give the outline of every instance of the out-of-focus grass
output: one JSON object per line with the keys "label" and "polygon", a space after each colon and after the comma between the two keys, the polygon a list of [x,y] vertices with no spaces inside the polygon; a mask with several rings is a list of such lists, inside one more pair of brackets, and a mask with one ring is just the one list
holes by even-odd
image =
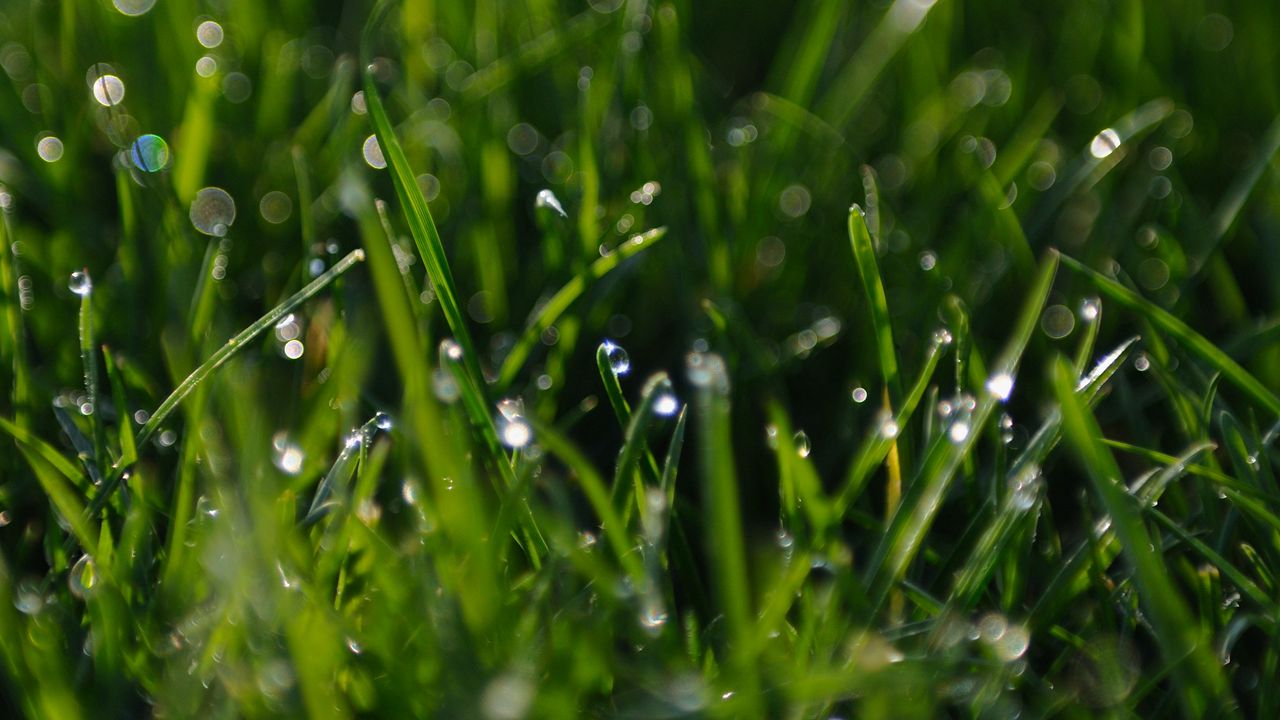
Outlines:
{"label": "out-of-focus grass", "polygon": [[1020,8],[988,0],[755,3],[625,0],[430,3],[66,0],[0,5],[0,695],[9,716],[924,717],[1277,715],[1280,489],[1276,477],[1280,208],[1277,7],[1269,2],[1095,0]]}

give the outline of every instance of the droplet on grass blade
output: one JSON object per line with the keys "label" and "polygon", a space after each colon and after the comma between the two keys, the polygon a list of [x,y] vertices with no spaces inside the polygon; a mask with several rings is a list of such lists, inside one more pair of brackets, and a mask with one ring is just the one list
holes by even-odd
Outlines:
{"label": "droplet on grass blade", "polygon": [[121,13],[127,16],[139,16],[148,12],[156,4],[156,0],[113,0],[114,7]]}
{"label": "droplet on grass blade", "polygon": [[1014,384],[1014,378],[1009,372],[1001,371],[991,376],[988,380],[985,386],[988,393],[1001,402],[1007,401],[1011,394]]}
{"label": "droplet on grass blade", "polygon": [[96,565],[90,555],[86,554],[80,557],[70,570],[68,576],[68,586],[72,595],[80,599],[84,599],[91,594],[98,584],[98,577]]}
{"label": "droplet on grass blade", "polygon": [[663,416],[670,416],[675,414],[679,408],[679,401],[672,393],[664,393],[655,400],[653,406],[655,414]]}
{"label": "droplet on grass blade", "polygon": [[806,458],[810,455],[811,449],[811,444],[808,435],[802,429],[794,434],[793,442],[798,456],[802,458]]}
{"label": "droplet on grass blade", "polygon": [[1117,132],[1111,128],[1106,128],[1097,134],[1090,143],[1090,154],[1097,159],[1104,159],[1110,156],[1121,144],[1121,140]]}
{"label": "droplet on grass blade", "polygon": [[82,297],[88,296],[92,291],[92,281],[87,271],[83,270],[73,272],[70,276],[68,284],[68,288],[74,293]]}
{"label": "droplet on grass blade", "polygon": [[626,374],[630,368],[629,354],[620,346],[607,339],[600,345],[605,351],[610,368],[616,377]]}
{"label": "droplet on grass blade", "polygon": [[548,189],[542,189],[537,194],[535,200],[535,208],[539,209],[545,208],[555,211],[561,218],[567,218],[567,214],[563,208],[562,204],[552,190]]}

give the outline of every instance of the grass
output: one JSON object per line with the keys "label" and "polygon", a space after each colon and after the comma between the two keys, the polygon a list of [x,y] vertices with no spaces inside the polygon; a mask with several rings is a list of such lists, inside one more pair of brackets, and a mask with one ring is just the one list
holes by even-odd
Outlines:
{"label": "grass", "polygon": [[[1279,433],[1280,120],[1274,2],[1093,0],[1024,10],[985,0],[759,3],[623,0],[494,2],[57,2],[0,8],[0,597],[0,704],[10,717],[1010,717],[1276,717],[1280,705],[1280,495],[1274,443]],[[236,213],[207,205],[211,186],[231,195]]]}

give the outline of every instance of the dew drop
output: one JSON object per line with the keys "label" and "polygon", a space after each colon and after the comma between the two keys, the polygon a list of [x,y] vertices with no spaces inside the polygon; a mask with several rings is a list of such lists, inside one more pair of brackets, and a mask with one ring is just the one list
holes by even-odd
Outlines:
{"label": "dew drop", "polygon": [[668,393],[664,393],[655,400],[653,406],[655,414],[663,416],[670,416],[675,414],[679,408],[679,402],[675,395]]}
{"label": "dew drop", "polygon": [[286,342],[283,348],[283,352],[286,358],[293,360],[301,358],[305,351],[305,346],[300,340],[294,339]]}
{"label": "dew drop", "polygon": [[236,207],[233,199],[225,190],[215,187],[207,187],[198,191],[191,205],[189,216],[194,227],[203,234],[220,237],[224,236],[236,218]]}
{"label": "dew drop", "polygon": [[802,458],[807,458],[811,452],[811,443],[807,434],[802,429],[794,435],[793,440],[797,455]]}
{"label": "dew drop", "polygon": [[1095,158],[1100,159],[1104,159],[1110,156],[1121,144],[1121,140],[1117,132],[1111,128],[1106,128],[1097,134],[1090,143],[1090,154]]}
{"label": "dew drop", "polygon": [[1098,298],[1086,298],[1081,304],[1079,314],[1083,322],[1090,322],[1096,320],[1100,312],[1100,302]]}
{"label": "dew drop", "polygon": [[277,468],[289,475],[296,475],[300,473],[306,456],[299,445],[289,440],[287,436],[282,433],[278,433],[272,440],[275,451],[273,459]]}
{"label": "dew drop", "polygon": [[120,104],[125,96],[125,85],[119,77],[111,74],[106,74],[94,79],[92,86],[92,94],[97,103],[105,107],[110,107]]}
{"label": "dew drop", "polygon": [[375,169],[385,169],[387,165],[386,159],[375,135],[370,135],[364,140],[362,151],[364,159],[369,166]]}
{"label": "dew drop", "polygon": [[605,340],[601,346],[604,349],[610,368],[615,376],[625,375],[630,369],[630,360],[626,351],[620,346],[609,340]]}
{"label": "dew drop", "polygon": [[936,267],[937,257],[934,252],[926,250],[920,253],[919,258],[919,264],[922,270],[928,271],[932,270]]}
{"label": "dew drop", "polygon": [[170,159],[170,152],[166,141],[158,135],[152,134],[145,134],[140,136],[130,145],[129,158],[133,165],[143,172],[153,173],[164,169],[168,166]]}
{"label": "dew drop", "polygon": [[857,387],[852,390],[851,395],[853,402],[860,404],[865,402],[868,397],[868,391],[862,387]]}
{"label": "dew drop", "polygon": [[87,271],[83,270],[73,272],[70,276],[68,284],[69,289],[75,294],[82,297],[87,297],[92,291],[92,281]]}
{"label": "dew drop", "polygon": [[14,592],[13,603],[16,609],[27,615],[33,615],[39,613],[45,605],[45,600],[36,581],[25,579],[19,582]]}
{"label": "dew drop", "polygon": [[940,328],[935,330],[932,336],[932,340],[936,345],[943,346],[950,345],[954,340],[952,334],[945,328]]}
{"label": "dew drop", "polygon": [[460,344],[450,338],[446,338],[439,343],[439,351],[440,361],[443,365],[446,360],[456,362],[461,361],[463,356],[463,350]]}
{"label": "dew drop", "polygon": [[529,424],[522,418],[504,419],[500,422],[499,433],[503,444],[510,448],[517,449],[527,446],[532,438],[532,430]]}
{"label": "dew drop", "polygon": [[83,599],[92,594],[98,583],[98,577],[96,565],[90,555],[86,554],[80,557],[70,570],[68,577],[68,585],[72,595],[79,599]]}
{"label": "dew drop", "polygon": [[555,212],[563,218],[567,218],[567,214],[564,209],[560,201],[551,189],[542,189],[537,194],[535,200],[535,208],[539,209],[546,208]]}
{"label": "dew drop", "polygon": [[882,411],[880,420],[878,424],[877,431],[884,439],[894,439],[900,434],[900,427],[892,415],[887,411]]}
{"label": "dew drop", "polygon": [[1134,360],[1134,368],[1140,372],[1146,372],[1150,367],[1150,358],[1144,353],[1140,353]]}
{"label": "dew drop", "polygon": [[435,395],[440,401],[449,404],[457,401],[460,396],[460,388],[456,380],[451,373],[443,369],[435,369],[432,374],[432,388]]}
{"label": "dew drop", "polygon": [[1011,394],[1014,384],[1014,378],[1010,373],[1002,371],[997,373],[989,378],[985,386],[988,393],[1001,402],[1007,401]]}
{"label": "dew drop", "polygon": [[385,432],[390,431],[394,426],[394,422],[390,416],[384,412],[378,412],[375,417],[375,424],[377,428]]}
{"label": "dew drop", "polygon": [[969,423],[966,419],[957,419],[952,423],[948,429],[948,438],[952,443],[957,444],[963,443],[969,437],[971,430]]}
{"label": "dew drop", "polygon": [[195,70],[200,77],[207,78],[211,77],[217,72],[218,66],[217,59],[210,55],[204,55],[196,61]]}

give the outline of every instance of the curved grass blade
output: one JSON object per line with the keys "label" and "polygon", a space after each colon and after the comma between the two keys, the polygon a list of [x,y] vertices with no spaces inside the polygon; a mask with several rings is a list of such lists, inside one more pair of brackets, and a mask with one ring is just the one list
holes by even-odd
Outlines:
{"label": "curved grass blade", "polygon": [[381,0],[370,15],[364,29],[360,51],[367,111],[409,229],[432,283],[447,323],[464,352],[463,362],[475,388],[484,388],[483,376],[443,245],[432,215],[385,109],[372,72],[371,53],[374,32],[392,4],[389,0]]}
{"label": "curved grass blade", "polygon": [[603,479],[583,454],[555,429],[531,417],[528,420],[541,444],[551,453],[559,457],[572,472],[588,502],[596,513],[604,534],[620,565],[626,573],[638,586],[644,579],[643,567],[633,549],[624,524],[611,503],[608,489]]}
{"label": "curved grass blade", "polygon": [[1119,480],[1122,476],[1116,461],[1100,440],[1101,432],[1091,413],[1075,394],[1076,379],[1069,363],[1060,356],[1052,367],[1052,383],[1063,417],[1064,435],[1090,477],[1112,520],[1112,526],[1123,552],[1133,566],[1140,597],[1151,621],[1153,632],[1167,660],[1178,664],[1174,671],[1179,680],[1173,684],[1190,716],[1201,717],[1211,707],[1221,709],[1231,706],[1230,688],[1217,661],[1209,650],[1210,644],[1182,601],[1162,558],[1153,548],[1150,535],[1141,518],[1141,508]]}
{"label": "curved grass blade", "polygon": [[364,260],[365,256],[363,249],[356,249],[340,260],[324,273],[293,295],[273,308],[256,321],[229,340],[194,371],[170,394],[152,414],[137,435],[137,444],[145,444],[174,410],[181,401],[216,370],[228,361],[251,341],[296,307],[312,297],[356,264]]}
{"label": "curved grass blade", "polygon": [[1119,283],[1089,268],[1079,261],[1064,255],[1062,261],[1064,265],[1087,278],[1098,290],[1121,306],[1141,315],[1174,338],[1188,351],[1212,367],[1247,396],[1265,408],[1273,415],[1280,416],[1280,398],[1214,344],[1195,331],[1183,321]]}
{"label": "curved grass blade", "polygon": [[1201,247],[1190,253],[1187,263],[1193,274],[1184,281],[1189,283],[1208,266],[1208,260],[1230,230],[1253,190],[1271,163],[1271,159],[1280,149],[1280,118],[1277,118],[1268,129],[1260,144],[1260,150],[1246,169],[1229,187],[1208,221],[1208,227]]}
{"label": "curved grass blade", "polygon": [[103,426],[103,409],[98,396],[99,392],[98,371],[93,327],[92,286],[87,269],[82,270],[87,288],[80,296],[79,321],[79,339],[87,401],[91,409],[88,417],[92,442],[92,452],[88,460],[96,467],[102,467],[106,458],[105,445],[105,434]]}
{"label": "curved grass blade", "polygon": [[889,392],[891,406],[900,404],[902,394],[892,329],[884,286],[879,272],[872,238],[863,210],[856,204],[850,208],[848,219],[848,231],[856,264],[868,302],[872,318],[878,363],[884,381]]}
{"label": "curved grass blade", "polygon": [[751,609],[750,587],[737,478],[734,467],[730,420],[730,396],[728,371],[721,356],[696,352],[687,359],[689,378],[696,387],[694,410],[700,437],[700,464],[708,527],[706,538],[714,584],[724,613],[728,646],[723,657],[734,678],[735,690],[743,707],[742,711],[752,716],[760,716],[760,687],[754,655],[754,615]]}
{"label": "curved grass blade", "polygon": [[509,388],[544,331],[558,320],[563,313],[586,291],[592,282],[611,272],[629,258],[648,248],[665,236],[667,231],[665,227],[660,227],[635,236],[608,255],[597,259],[584,271],[572,279],[543,304],[529,323],[504,361],[499,373],[498,388]]}
{"label": "curved grass blade", "polygon": [[[647,380],[642,391],[641,400],[626,428],[624,443],[619,455],[611,494],[614,506],[622,515],[624,522],[629,520],[631,508],[630,494],[636,502],[642,523],[645,519],[644,487],[645,479],[639,474],[634,473],[642,455],[652,458],[646,438],[658,415],[658,403],[674,399],[672,384],[666,373],[659,372]],[[659,481],[659,475],[654,461],[650,477],[651,481]]]}
{"label": "curved grass blade", "polygon": [[969,427],[960,442],[952,442],[950,438],[939,436],[932,442],[920,471],[893,517],[869,564],[866,576],[873,608],[879,608],[896,582],[902,578],[907,568],[918,552],[939,510],[952,478],[977,441],[997,404],[1004,401],[1012,387],[1020,359],[1034,331],[1048,296],[1058,264],[1058,252],[1050,250],[1042,262],[1037,279],[1014,327],[1014,331],[1001,355],[995,360],[992,378],[1001,381],[997,384],[989,383],[971,416]]}
{"label": "curved grass blade", "polygon": [[845,512],[861,494],[870,475],[884,460],[888,454],[898,434],[910,420],[926,390],[937,368],[946,345],[936,341],[931,344],[925,359],[925,364],[896,414],[873,429],[871,437],[862,445],[850,466],[844,487],[834,501],[832,510],[835,518],[842,518]]}

